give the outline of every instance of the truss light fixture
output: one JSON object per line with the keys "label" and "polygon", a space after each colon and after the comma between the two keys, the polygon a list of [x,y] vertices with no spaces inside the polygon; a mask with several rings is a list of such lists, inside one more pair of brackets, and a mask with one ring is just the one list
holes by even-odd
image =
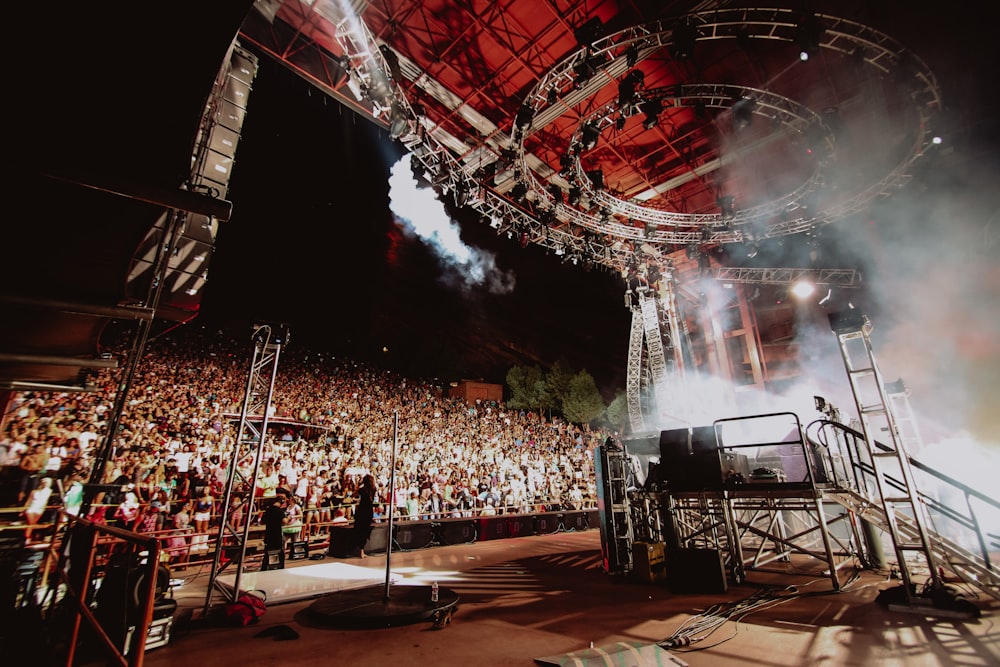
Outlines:
{"label": "truss light fixture", "polygon": [[643,127],[647,130],[654,128],[658,123],[658,117],[662,110],[662,103],[660,99],[656,98],[644,101],[640,106],[640,110],[645,114],[645,118],[643,122]]}
{"label": "truss light fixture", "polygon": [[586,175],[595,190],[600,191],[605,188],[604,177],[603,171],[600,168],[586,172]]}
{"label": "truss light fixture", "polygon": [[673,28],[672,35],[672,42],[670,48],[670,52],[673,58],[677,60],[685,60],[693,57],[698,34],[696,27],[686,20],[679,23]]}
{"label": "truss light fixture", "polygon": [[626,49],[626,63],[628,68],[632,68],[637,64],[639,56],[639,51],[637,45],[633,43]]}
{"label": "truss light fixture", "polygon": [[741,97],[732,105],[733,122],[736,130],[741,130],[746,128],[752,123],[754,110],[756,109],[757,103],[753,98],[745,97]]}
{"label": "truss light fixture", "polygon": [[580,188],[576,186],[572,186],[569,190],[567,198],[567,203],[574,206],[578,205],[580,203],[581,195],[582,194]]}
{"label": "truss light fixture", "polygon": [[813,14],[807,14],[797,23],[795,34],[794,41],[799,50],[799,59],[804,62],[814,55],[819,47],[824,31],[824,30]]}
{"label": "truss light fixture", "polygon": [[459,181],[454,188],[454,198],[456,206],[460,208],[464,207],[468,203],[469,191],[469,185],[464,181]]}
{"label": "truss light fixture", "polygon": [[575,82],[578,86],[582,86],[591,80],[596,73],[596,68],[591,56],[588,54],[574,65]]}
{"label": "truss light fixture", "polygon": [[624,129],[626,122],[626,116],[624,112],[615,120],[615,126],[616,130],[620,131]]}
{"label": "truss light fixture", "polygon": [[596,145],[600,135],[600,131],[596,124],[589,122],[582,127],[581,138],[582,150],[592,150]]}
{"label": "truss light fixture", "polygon": [[735,197],[732,195],[722,195],[716,198],[716,203],[720,210],[721,214],[724,219],[730,219],[736,216]]}
{"label": "truss light fixture", "polygon": [[800,299],[808,298],[810,296],[814,293],[816,288],[814,283],[806,279],[797,281],[793,286],[791,290],[794,296]]}
{"label": "truss light fixture", "polygon": [[395,104],[391,107],[389,130],[391,139],[398,139],[409,130],[409,121],[404,110],[399,105]]}
{"label": "truss light fixture", "polygon": [[547,104],[551,105],[555,104],[558,99],[558,89],[554,86],[547,91],[546,98]]}
{"label": "truss light fixture", "polygon": [[519,109],[515,117],[515,126],[520,129],[525,130],[529,128],[533,119],[535,111],[528,103],[523,103]]}
{"label": "truss light fixture", "polygon": [[564,199],[564,192],[562,188],[556,183],[553,182],[548,184],[547,188],[549,193],[553,198],[556,205],[562,203]]}
{"label": "truss light fixture", "polygon": [[527,194],[527,187],[525,183],[521,181],[518,181],[511,190],[511,195],[514,200],[520,202],[524,202]]}

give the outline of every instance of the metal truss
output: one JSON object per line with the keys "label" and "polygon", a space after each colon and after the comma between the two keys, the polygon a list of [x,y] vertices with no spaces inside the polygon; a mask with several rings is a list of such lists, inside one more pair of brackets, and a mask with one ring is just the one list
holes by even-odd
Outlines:
{"label": "metal truss", "polygon": [[718,281],[749,284],[791,284],[805,279],[817,285],[826,285],[845,288],[856,288],[861,286],[862,274],[854,269],[772,268],[711,267],[703,270],[704,274]]}
{"label": "metal truss", "polygon": [[[255,325],[252,338],[254,347],[248,375],[246,391],[236,438],[230,456],[214,556],[205,603],[205,612],[209,610],[217,588],[231,602],[239,594],[254,501],[280,355],[284,345],[288,343],[289,331],[282,325],[266,325]],[[235,567],[235,580],[230,590],[218,585],[217,576],[231,564]],[[243,514],[239,521],[233,521],[234,508],[232,500],[236,493],[246,499],[239,511]]]}

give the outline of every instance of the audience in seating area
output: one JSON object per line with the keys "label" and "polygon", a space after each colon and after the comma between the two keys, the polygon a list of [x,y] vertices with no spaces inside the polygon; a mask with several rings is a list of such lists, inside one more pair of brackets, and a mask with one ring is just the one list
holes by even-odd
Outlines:
{"label": "audience in seating area", "polygon": [[[0,425],[0,506],[22,507],[43,478],[52,490],[49,504],[59,507],[74,481],[89,481],[96,451],[110,444],[112,450],[100,481],[118,490],[96,496],[88,517],[132,529],[157,527],[167,538],[195,534],[217,530],[231,464],[237,467],[233,489],[239,520],[258,525],[267,500],[281,494],[303,507],[303,537],[320,534],[335,520],[351,520],[361,480],[370,473],[377,481],[376,522],[393,503],[396,520],[478,516],[484,511],[506,513],[593,506],[597,499],[592,452],[609,434],[495,402],[470,403],[446,395],[443,387],[327,354],[287,346],[281,356],[271,401],[270,423],[263,445],[240,443],[241,458],[233,462],[252,355],[250,335],[242,342],[198,325],[188,325],[148,341],[111,443],[105,441],[119,379],[115,370],[102,369],[96,377],[97,392],[16,392]],[[254,502],[246,498],[260,451]],[[179,552],[180,542],[174,539],[171,552]],[[36,521],[37,501],[30,518]]]}

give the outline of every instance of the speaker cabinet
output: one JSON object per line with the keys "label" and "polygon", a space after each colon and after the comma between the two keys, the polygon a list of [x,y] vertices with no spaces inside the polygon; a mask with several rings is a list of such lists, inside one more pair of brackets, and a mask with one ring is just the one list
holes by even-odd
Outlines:
{"label": "speaker cabinet", "polygon": [[531,536],[535,534],[534,525],[534,518],[529,515],[510,515],[507,520],[507,531],[508,537],[518,537]]}
{"label": "speaker cabinet", "polygon": [[702,593],[725,593],[729,588],[721,552],[715,549],[691,548],[667,549],[665,557],[667,586],[672,592],[693,594]]}
{"label": "speaker cabinet", "polygon": [[440,530],[441,540],[443,544],[450,545],[465,544],[475,542],[477,538],[476,522],[470,518],[463,520],[445,520],[440,522]]}
{"label": "speaker cabinet", "polygon": [[309,554],[309,545],[308,541],[292,541],[290,545],[290,554],[289,556],[290,560],[300,560],[308,558]]}
{"label": "speaker cabinet", "polygon": [[559,516],[554,514],[540,514],[534,516],[534,532],[539,535],[557,533],[560,527],[560,523]]}
{"label": "speaker cabinet", "polygon": [[562,515],[562,525],[565,531],[579,531],[586,530],[590,527],[588,525],[587,513],[583,511],[576,511],[574,512],[567,512]]}
{"label": "speaker cabinet", "polygon": [[487,516],[478,518],[478,535],[477,539],[481,541],[497,539],[503,539],[508,537],[508,522],[505,516]]}
{"label": "speaker cabinet", "polygon": [[647,543],[637,541],[632,543],[633,551],[633,566],[632,573],[635,578],[647,583],[654,583],[663,581],[666,577],[665,546],[663,542]]}
{"label": "speaker cabinet", "polygon": [[676,429],[662,431],[660,441],[661,459],[655,472],[661,483],[665,482],[668,489],[675,492],[692,492],[721,490],[723,485],[723,474],[719,451],[716,444],[714,428],[710,426]]}
{"label": "speaker cabinet", "polygon": [[401,550],[410,550],[421,549],[430,546],[433,541],[433,525],[430,523],[414,523],[404,522],[399,524],[395,524],[395,540],[394,544]]}

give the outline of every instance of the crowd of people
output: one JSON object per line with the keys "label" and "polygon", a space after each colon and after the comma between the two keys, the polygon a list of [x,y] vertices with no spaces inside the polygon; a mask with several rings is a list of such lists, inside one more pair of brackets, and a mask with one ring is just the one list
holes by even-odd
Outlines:
{"label": "crowd of people", "polygon": [[396,519],[427,519],[495,513],[580,508],[596,500],[593,449],[609,435],[540,414],[506,408],[504,404],[449,397],[443,387],[327,354],[286,346],[281,354],[270,403],[270,425],[260,446],[247,447],[240,425],[253,349],[250,334],[244,341],[192,324],[148,341],[117,421],[117,434],[108,436],[121,370],[101,370],[93,392],[26,392],[15,394],[3,416],[0,453],[7,507],[20,508],[24,522],[40,521],[38,488],[50,489],[43,505],[79,512],[83,485],[90,481],[96,452],[111,446],[100,482],[109,486],[88,505],[91,518],[145,532],[182,528],[195,535],[216,531],[231,464],[238,473],[233,488],[229,521],[258,523],[268,501],[281,495],[298,518],[292,524],[304,538],[335,522],[353,520],[363,480],[369,474],[375,487],[371,512],[373,521],[384,519],[391,503]]}

